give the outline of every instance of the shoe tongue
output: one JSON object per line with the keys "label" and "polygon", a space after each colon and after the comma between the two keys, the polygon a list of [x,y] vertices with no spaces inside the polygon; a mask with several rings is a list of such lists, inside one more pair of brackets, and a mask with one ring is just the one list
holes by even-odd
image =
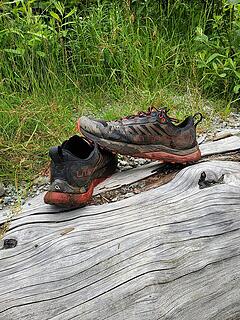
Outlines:
{"label": "shoe tongue", "polygon": [[101,119],[97,119],[99,120],[95,120],[100,123],[105,127],[108,125],[107,122]]}
{"label": "shoe tongue", "polygon": [[178,119],[168,116],[168,114],[167,114],[169,110],[165,109],[163,109],[162,112],[162,114],[167,121],[167,122],[173,124],[171,125],[175,125],[172,123],[179,123],[180,121]]}
{"label": "shoe tongue", "polygon": [[153,117],[157,117],[159,113],[160,112],[154,111],[152,111],[152,115]]}
{"label": "shoe tongue", "polygon": [[164,115],[165,119],[168,119],[166,120],[172,123],[172,118],[168,116],[166,112],[164,112]]}

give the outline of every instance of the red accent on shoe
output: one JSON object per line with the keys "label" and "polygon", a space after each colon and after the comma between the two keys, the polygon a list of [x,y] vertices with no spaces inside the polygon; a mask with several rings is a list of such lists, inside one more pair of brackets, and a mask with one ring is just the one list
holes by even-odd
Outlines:
{"label": "red accent on shoe", "polygon": [[76,125],[76,128],[78,132],[82,132],[80,130],[80,118],[79,118]]}
{"label": "red accent on shoe", "polygon": [[140,153],[132,155],[133,157],[148,158],[146,159],[160,160],[165,162],[176,163],[184,163],[188,162],[197,161],[201,158],[201,154],[200,150],[198,150],[193,153],[186,155],[180,155],[172,154],[164,152],[156,152]]}
{"label": "red accent on shoe", "polygon": [[84,205],[89,201],[92,196],[94,188],[95,187],[100,183],[107,179],[109,177],[106,177],[102,178],[98,178],[94,180],[93,180],[88,189],[87,192],[79,194],[77,193],[72,193],[54,192],[50,191],[45,194],[44,198],[44,202],[48,204],[59,206],[72,208],[76,208]]}

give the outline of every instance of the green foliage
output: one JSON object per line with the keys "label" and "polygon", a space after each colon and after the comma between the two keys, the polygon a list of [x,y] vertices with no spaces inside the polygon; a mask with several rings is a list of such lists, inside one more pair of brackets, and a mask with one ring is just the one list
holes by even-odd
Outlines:
{"label": "green foliage", "polygon": [[201,7],[193,19],[193,7],[178,1],[173,2],[173,8],[169,4],[166,10],[156,2],[152,6],[148,0],[137,5],[133,0],[131,6],[127,6],[124,1],[122,5],[115,2],[104,1],[95,5],[77,7],[66,5],[67,1],[46,1],[22,0],[3,5],[3,13],[0,18],[0,24],[3,28],[0,33],[1,74],[4,81],[4,86],[14,90],[34,91],[40,88],[48,90],[58,85],[72,84],[86,88],[105,85],[112,88],[116,86],[141,86],[153,87],[162,83],[170,83],[173,79],[178,83],[179,78],[191,76],[188,64],[192,57],[187,53],[191,43],[192,32],[202,14]]}
{"label": "green foliage", "polygon": [[201,78],[201,82],[204,88],[217,93],[233,96],[239,94],[240,90],[240,9],[240,4],[237,4],[238,1],[224,1],[221,14],[214,15],[212,21],[212,32],[208,36],[201,27],[197,27],[195,40],[196,42],[196,48],[197,66],[201,72],[200,74]]}
{"label": "green foliage", "polygon": [[[194,100],[203,95],[209,97],[221,97],[230,103],[239,101],[240,83],[239,78],[240,58],[239,54],[240,38],[239,5],[236,0],[207,0],[203,1],[191,0],[126,0],[122,1],[98,0],[48,0],[2,0],[0,4],[0,132],[0,171],[4,179],[13,179],[14,174],[26,179],[33,176],[46,161],[48,145],[60,142],[72,133],[76,116],[82,113],[91,113],[111,119],[146,107],[150,103],[157,102],[174,107],[176,95],[189,96],[189,88],[195,88]],[[201,109],[198,103],[191,100],[177,104],[176,114],[183,115],[188,111]],[[161,92],[171,92],[171,97]]]}
{"label": "green foliage", "polygon": [[62,1],[17,0],[1,2],[0,27],[0,57],[1,85],[6,89],[30,92],[41,89],[54,91],[56,86],[72,86],[80,88],[92,88],[105,86],[109,89],[119,86],[153,88],[162,84],[180,85],[183,80],[192,78],[205,92],[233,96],[239,94],[240,36],[240,7],[237,0],[209,1],[204,2],[171,0],[153,1],[148,0],[115,2],[109,1]]}

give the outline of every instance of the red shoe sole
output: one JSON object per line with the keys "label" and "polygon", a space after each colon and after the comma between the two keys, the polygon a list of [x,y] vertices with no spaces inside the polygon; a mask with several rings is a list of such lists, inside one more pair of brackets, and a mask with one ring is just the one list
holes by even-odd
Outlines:
{"label": "red shoe sole", "polygon": [[50,191],[45,194],[44,199],[44,203],[63,207],[76,208],[85,205],[91,198],[93,193],[94,187],[95,187],[100,183],[107,179],[109,177],[105,177],[103,178],[98,178],[94,180],[93,180],[88,189],[87,192],[79,194],[68,193],[58,192],[54,192]]}
{"label": "red shoe sole", "polygon": [[157,160],[170,163],[185,163],[198,161],[201,157],[201,153],[200,150],[199,150],[187,155],[180,155],[172,154],[164,152],[156,152],[140,153],[132,155],[134,157],[145,158],[155,160]]}

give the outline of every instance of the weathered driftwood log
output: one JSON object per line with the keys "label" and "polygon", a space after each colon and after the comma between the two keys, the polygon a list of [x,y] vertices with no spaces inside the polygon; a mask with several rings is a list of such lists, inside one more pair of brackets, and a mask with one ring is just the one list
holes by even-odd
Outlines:
{"label": "weathered driftwood log", "polygon": [[[71,211],[54,213],[54,209],[40,204],[31,206],[13,220],[5,237],[5,249],[0,249],[0,320],[45,320],[49,319],[60,320],[78,319],[83,320],[103,319],[136,320],[180,320],[221,320],[240,319],[240,163],[227,161],[211,161],[193,165],[181,170],[172,181],[165,185],[118,202],[103,205],[86,207]],[[15,248],[7,249],[7,240],[11,242],[11,238],[18,242]],[[203,170],[206,174],[206,182],[198,184]]]}

